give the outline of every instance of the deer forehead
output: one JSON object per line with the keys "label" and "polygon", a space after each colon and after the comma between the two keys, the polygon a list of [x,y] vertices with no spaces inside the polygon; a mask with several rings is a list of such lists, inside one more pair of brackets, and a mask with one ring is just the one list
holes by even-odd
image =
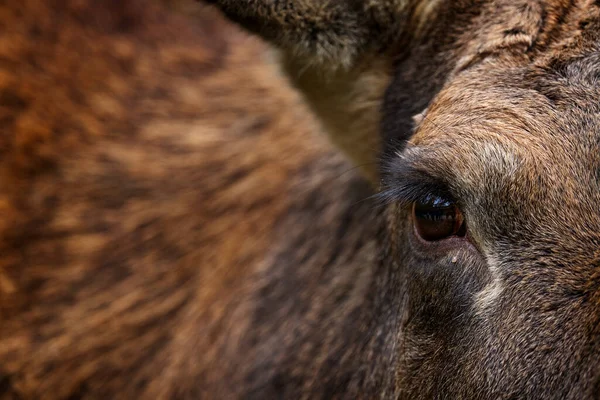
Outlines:
{"label": "deer forehead", "polygon": [[496,85],[474,89],[460,82],[460,93],[451,87],[440,93],[420,122],[406,149],[401,153],[402,157],[409,157],[418,167],[440,178],[457,193],[481,231],[488,230],[490,225],[502,224],[517,229],[527,229],[532,237],[541,235],[560,238],[567,228],[576,232],[570,235],[573,240],[592,243],[591,236],[597,236],[590,227],[600,231],[600,214],[597,209],[600,196],[598,173],[600,166],[598,147],[600,140],[600,128],[592,114],[579,110],[561,110],[554,107],[538,93],[514,87],[503,90]]}

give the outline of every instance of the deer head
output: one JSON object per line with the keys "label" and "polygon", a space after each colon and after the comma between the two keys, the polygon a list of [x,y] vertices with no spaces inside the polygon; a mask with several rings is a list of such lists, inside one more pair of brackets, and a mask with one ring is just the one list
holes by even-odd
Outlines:
{"label": "deer head", "polygon": [[[600,183],[599,55],[600,9],[597,2],[550,0],[211,0],[231,19],[271,42],[280,70],[264,62],[262,44],[238,31],[207,9],[191,11],[184,0],[160,1],[25,0],[1,3],[0,90],[0,392],[1,398],[164,398],[168,399],[291,398],[461,398],[594,399],[600,391]],[[282,71],[302,94],[332,141],[328,142],[294,93],[276,74]],[[166,11],[164,4],[195,15],[189,19]]]}
{"label": "deer head", "polygon": [[280,55],[284,70],[318,115],[334,143],[339,145],[380,189],[385,208],[385,233],[378,242],[379,265],[360,315],[347,329],[340,343],[353,334],[355,346],[340,347],[330,369],[321,369],[312,382],[329,394],[349,392],[367,397],[436,398],[593,398],[600,393],[600,258],[599,165],[600,121],[599,114],[600,8],[597,2],[525,1],[336,1],[239,1],[211,0],[233,20],[272,43]]}

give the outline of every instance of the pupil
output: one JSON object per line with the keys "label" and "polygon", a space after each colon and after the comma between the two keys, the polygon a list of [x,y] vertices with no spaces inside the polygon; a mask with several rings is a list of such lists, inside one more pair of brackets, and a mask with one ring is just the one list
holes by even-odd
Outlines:
{"label": "pupil", "polygon": [[441,220],[449,218],[452,218],[451,214],[452,210],[446,209],[432,209],[428,210],[418,210],[420,218],[422,218],[427,219],[432,221]]}
{"label": "pupil", "polygon": [[415,203],[413,209],[414,224],[417,232],[421,238],[427,241],[438,241],[465,232],[461,228],[463,224],[462,215],[456,206],[452,203],[446,200],[438,198],[433,198],[424,203]]}

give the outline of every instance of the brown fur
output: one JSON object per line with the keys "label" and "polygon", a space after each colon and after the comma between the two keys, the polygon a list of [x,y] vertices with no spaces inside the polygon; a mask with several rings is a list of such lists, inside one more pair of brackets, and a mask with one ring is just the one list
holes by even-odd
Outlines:
{"label": "brown fur", "polygon": [[[275,68],[265,46],[224,22],[214,10],[179,0],[50,0],[0,3],[0,210],[4,211],[0,226],[0,399],[203,398],[481,398],[594,399],[600,391],[599,167],[600,113],[600,6],[591,0],[462,0],[453,2],[405,0],[357,0],[213,1],[231,18],[279,47],[283,69]],[[432,178],[452,194],[464,212],[473,246],[455,242],[425,244],[414,235],[409,197],[418,183]],[[298,97],[279,76],[282,70],[300,91],[330,136],[330,144]],[[372,201],[373,186],[380,186],[390,203],[383,208]]]}
{"label": "brown fur", "polygon": [[[272,78],[274,73],[261,59],[265,48],[224,23],[214,12],[199,10],[193,23],[145,1],[108,2],[27,0],[24,4],[6,3],[0,9],[4,23],[0,53],[2,129],[0,173],[2,258],[0,281],[0,392],[6,398],[169,398],[201,394],[221,381],[249,323],[242,322],[253,305],[243,299],[252,295],[267,252],[279,235],[272,227],[294,206],[318,195],[313,193],[333,181],[331,201],[340,203],[338,194],[353,178],[352,167],[329,150],[294,93]],[[339,209],[322,209],[323,224],[337,216]],[[235,389],[223,384],[223,393]]]}

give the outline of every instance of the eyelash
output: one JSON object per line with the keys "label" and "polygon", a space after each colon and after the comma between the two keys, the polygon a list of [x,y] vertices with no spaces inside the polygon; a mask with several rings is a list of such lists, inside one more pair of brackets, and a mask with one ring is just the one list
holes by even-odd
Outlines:
{"label": "eyelash", "polygon": [[412,185],[408,183],[385,190],[379,193],[378,197],[386,204],[396,203],[401,206],[408,206],[414,203],[428,203],[436,200],[457,204],[459,204],[444,186],[438,184],[434,185],[423,185],[420,181],[419,183]]}
{"label": "eyelash", "polygon": [[396,159],[384,172],[384,178],[382,181],[382,190],[378,196],[385,205],[394,203],[403,206],[408,206],[416,202],[423,203],[429,202],[433,198],[438,198],[458,205],[455,196],[453,196],[449,187],[445,182],[433,176],[425,170],[418,168],[402,159]]}

